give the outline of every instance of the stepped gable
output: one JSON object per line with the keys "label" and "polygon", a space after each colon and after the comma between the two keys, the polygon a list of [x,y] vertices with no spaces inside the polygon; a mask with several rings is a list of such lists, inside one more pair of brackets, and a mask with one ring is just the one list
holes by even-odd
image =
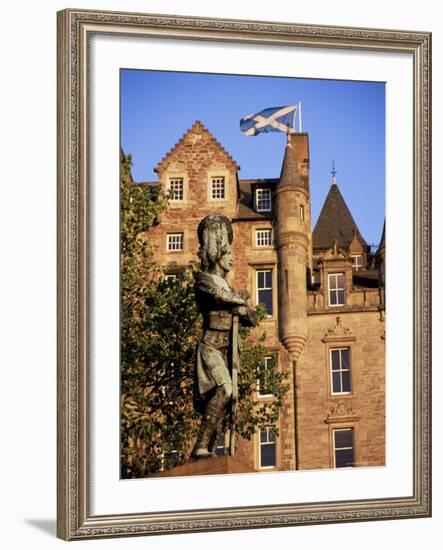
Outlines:
{"label": "stepped gable", "polygon": [[235,171],[239,171],[240,167],[237,163],[226,150],[217,140],[209,130],[198,120],[196,120],[191,127],[183,135],[180,139],[161,160],[153,170],[158,173],[165,169],[168,162],[180,148],[186,145],[189,146],[198,143],[193,136],[199,135],[204,135],[209,141],[211,145],[217,147],[225,156],[228,162]]}
{"label": "stepped gable", "polygon": [[367,243],[363,238],[336,183],[332,183],[313,232],[313,245],[314,249],[329,249],[335,239],[339,247],[347,249],[356,234],[363,247],[367,247]]}

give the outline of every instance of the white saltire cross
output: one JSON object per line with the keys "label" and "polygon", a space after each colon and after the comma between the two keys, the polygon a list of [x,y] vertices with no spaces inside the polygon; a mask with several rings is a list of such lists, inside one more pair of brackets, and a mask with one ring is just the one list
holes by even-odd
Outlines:
{"label": "white saltire cross", "polygon": [[255,134],[257,130],[265,126],[269,125],[283,132],[290,132],[291,127],[282,123],[278,122],[277,118],[279,118],[293,111],[297,111],[297,105],[292,105],[283,108],[277,111],[270,116],[266,118],[258,114],[256,115],[249,115],[243,118],[246,120],[252,119],[258,123],[256,124],[245,132],[244,132],[246,136],[251,136]]}

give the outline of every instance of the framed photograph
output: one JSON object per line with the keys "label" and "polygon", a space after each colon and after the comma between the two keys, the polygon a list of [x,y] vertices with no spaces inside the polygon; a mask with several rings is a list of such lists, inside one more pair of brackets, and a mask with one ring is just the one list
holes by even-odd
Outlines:
{"label": "framed photograph", "polygon": [[431,515],[430,270],[430,114],[431,35],[425,32],[351,28],[68,9],[58,13],[58,536],[64,540],[424,517]]}

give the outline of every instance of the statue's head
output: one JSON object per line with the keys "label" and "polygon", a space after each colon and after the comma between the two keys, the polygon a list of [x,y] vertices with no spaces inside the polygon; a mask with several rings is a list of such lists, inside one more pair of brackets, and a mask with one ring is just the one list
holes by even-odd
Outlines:
{"label": "statue's head", "polygon": [[225,216],[218,214],[211,214],[203,219],[200,223],[197,230],[200,247],[198,254],[204,271],[208,271],[213,267],[218,264],[224,272],[228,272],[232,267],[233,259],[231,247],[233,239],[233,232],[230,220]]}

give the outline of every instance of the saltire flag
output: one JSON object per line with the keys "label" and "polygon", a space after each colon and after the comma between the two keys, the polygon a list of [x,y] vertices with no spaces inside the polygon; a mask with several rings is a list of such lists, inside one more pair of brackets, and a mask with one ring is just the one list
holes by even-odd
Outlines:
{"label": "saltire flag", "polygon": [[244,117],[240,120],[240,130],[247,136],[254,136],[263,132],[270,132],[279,131],[287,133],[292,133],[296,130],[294,128],[295,116],[297,111],[298,105],[292,105],[288,106],[269,108],[263,110],[256,114],[248,115]]}

